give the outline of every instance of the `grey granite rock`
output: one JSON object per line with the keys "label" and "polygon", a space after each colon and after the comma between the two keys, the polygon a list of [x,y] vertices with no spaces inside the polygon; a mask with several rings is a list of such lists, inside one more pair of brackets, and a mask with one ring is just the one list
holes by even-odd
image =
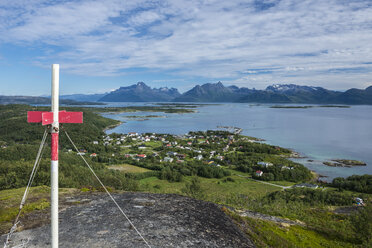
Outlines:
{"label": "grey granite rock", "polygon": [[[246,236],[220,209],[216,204],[201,201],[177,195],[138,193],[113,194],[118,203],[152,247],[254,247],[253,243]],[[114,204],[105,194],[99,194],[95,193],[76,196],[68,201],[81,203],[60,210],[60,234],[59,241],[60,247],[80,247],[84,248],[105,247],[147,247]],[[50,225],[47,224],[39,227],[14,233],[12,239],[12,244],[17,245],[23,240],[30,239],[26,247],[50,247]]]}

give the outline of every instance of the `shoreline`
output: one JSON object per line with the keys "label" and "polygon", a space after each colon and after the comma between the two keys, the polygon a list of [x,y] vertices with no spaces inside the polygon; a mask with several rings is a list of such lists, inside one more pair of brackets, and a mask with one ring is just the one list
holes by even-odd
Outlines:
{"label": "shoreline", "polygon": [[121,125],[122,124],[126,123],[124,122],[116,120],[119,122],[119,123],[111,125],[110,125],[107,127],[103,129],[103,132],[107,133],[105,132],[112,129],[113,129]]}
{"label": "shoreline", "polygon": [[[341,167],[332,167],[336,169],[331,172],[326,172],[326,170],[319,166],[321,165],[326,168],[330,168],[331,166],[324,165],[323,163],[333,159],[323,159],[319,160],[315,158],[311,158],[302,152],[297,152],[295,148],[286,148],[292,151],[292,152],[287,158],[295,162],[299,163],[303,165],[311,171],[313,171],[318,175],[318,178],[326,178],[326,181],[330,181],[337,177],[341,177],[346,178],[352,175],[356,175],[371,174],[369,173],[362,173],[354,172],[350,175],[346,175],[342,172],[336,168],[341,168],[341,170],[346,170]],[[105,134],[109,130],[113,129],[118,126],[126,122],[119,121],[121,122],[117,124],[104,129]],[[261,142],[266,143],[266,140],[259,138],[253,137]],[[300,161],[308,158],[308,161]],[[107,112],[103,113],[102,112],[98,114],[107,114]],[[266,144],[276,145],[269,142]],[[245,135],[243,136],[254,137],[249,135]],[[119,112],[110,112],[114,114]],[[309,166],[308,162],[313,164]],[[359,166],[351,166],[354,167],[361,167]],[[107,117],[111,119],[113,118]],[[151,112],[153,111],[148,111]]]}

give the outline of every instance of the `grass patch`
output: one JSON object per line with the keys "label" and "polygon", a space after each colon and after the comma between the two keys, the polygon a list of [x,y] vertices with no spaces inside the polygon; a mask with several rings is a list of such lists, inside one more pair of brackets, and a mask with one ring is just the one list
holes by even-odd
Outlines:
{"label": "grass patch", "polygon": [[241,217],[233,213],[227,212],[235,221],[250,237],[257,247],[310,247],[314,248],[335,247],[354,247],[356,245],[334,237],[330,237],[325,233],[319,233],[304,227],[292,225],[293,226],[282,224],[282,225],[262,220],[255,219],[247,217]]}
{"label": "grass patch", "polygon": [[[14,189],[0,191],[0,234],[3,234],[9,231],[9,229],[18,213],[19,209],[19,205],[23,196],[25,188],[20,188]],[[50,188],[46,186],[38,186],[40,187],[35,187],[30,190],[29,198],[23,208],[22,212],[22,216],[33,211],[37,210],[41,210],[49,207],[50,205],[49,199],[50,195]]]}
{"label": "grass patch", "polygon": [[170,182],[166,180],[162,180],[157,178],[158,177],[149,177],[139,181],[139,187],[140,191],[150,192],[155,193],[176,194],[180,194],[182,193],[181,189],[185,186],[185,182]]}
{"label": "grass patch", "polygon": [[[255,198],[262,197],[268,193],[280,190],[280,188],[253,181],[237,176],[232,175],[228,177],[234,180],[233,181],[225,180],[226,178],[219,179],[213,178],[212,179],[199,177],[204,200],[205,200],[217,203],[230,205],[234,207],[241,207],[241,202],[235,198],[242,198],[243,202],[245,197],[253,197]],[[184,177],[182,182],[169,182],[165,180],[161,180],[156,177],[151,177],[143,179],[139,181],[139,187],[140,191],[143,191],[157,193],[168,193],[183,194],[182,189],[185,188],[186,184],[191,182],[191,176],[187,177]]]}
{"label": "grass patch", "polygon": [[164,144],[160,141],[150,141],[143,143],[148,147],[150,147],[154,149],[155,148],[162,147],[163,145]]}
{"label": "grass patch", "polygon": [[144,168],[128,164],[120,164],[118,165],[112,165],[107,167],[108,169],[117,170],[128,173],[141,173],[151,171],[148,169]]}
{"label": "grass patch", "polygon": [[[25,190],[25,188],[19,188],[15,189],[5,190],[0,191],[0,235],[8,232],[14,220],[17,215],[19,210],[19,206]],[[34,211],[41,210],[45,209],[50,207],[50,187],[46,186],[40,186],[36,187],[32,187],[25,205],[23,207],[21,216],[23,216]],[[60,189],[60,195],[66,194],[71,192],[71,189]]]}
{"label": "grass patch", "polygon": [[283,186],[292,186],[296,184],[297,184],[297,183],[286,181],[267,181],[267,182],[278,185]]}

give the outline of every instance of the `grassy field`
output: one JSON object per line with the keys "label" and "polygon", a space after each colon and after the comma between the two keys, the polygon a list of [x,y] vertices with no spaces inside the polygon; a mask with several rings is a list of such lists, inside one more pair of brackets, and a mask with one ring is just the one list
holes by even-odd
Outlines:
{"label": "grassy field", "polygon": [[286,186],[286,187],[295,185],[297,183],[285,181],[268,181],[268,183],[270,183],[282,186]]}
{"label": "grassy field", "polygon": [[[318,204],[313,205],[300,202],[287,202],[280,200],[275,203],[271,204],[260,202],[264,197],[273,192],[283,191],[282,188],[251,180],[248,174],[240,172],[233,171],[231,176],[219,179],[214,178],[212,179],[198,177],[202,193],[193,197],[237,208],[248,209],[255,211],[290,219],[304,224],[304,226],[290,225],[284,223],[280,224],[269,221],[254,219],[247,217],[242,217],[230,213],[237,223],[249,236],[253,240],[257,247],[366,247],[355,236],[355,231],[352,226],[352,221],[349,215],[335,214],[333,211],[339,207],[330,205]],[[139,181],[141,191],[157,193],[172,193],[185,195],[186,184],[190,184],[192,177],[184,177],[182,182],[176,182],[172,183],[165,180],[161,180],[155,177],[149,177]],[[282,186],[290,186],[296,183],[281,181],[270,182]],[[351,198],[355,197],[355,192],[349,192]],[[330,191],[336,191],[336,189],[331,188]],[[364,200],[370,197],[363,196]],[[343,194],[349,194],[345,190]]]}
{"label": "grassy field", "polygon": [[226,211],[235,221],[250,237],[257,247],[277,247],[290,248],[301,247],[322,248],[345,247],[355,247],[355,245],[336,238],[331,239],[324,234],[314,231],[307,227],[297,226],[285,224],[278,224],[263,220],[259,220],[247,217],[241,217]]}
{"label": "grassy field", "polygon": [[128,173],[141,173],[145,172],[150,171],[150,170],[140,167],[128,164],[120,164],[118,165],[113,165],[106,167],[109,169],[117,170],[122,171]]}
{"label": "grassy field", "polygon": [[[232,198],[239,197],[255,197],[253,198],[261,197],[271,192],[277,191],[282,189],[274,186],[267,185],[234,175],[232,175],[228,181],[226,178],[219,179],[213,178],[211,179],[199,177],[203,194],[203,199],[217,203],[226,204],[236,207],[241,207],[230,200]],[[140,190],[143,191],[157,193],[168,193],[183,194],[183,190],[186,186],[186,184],[190,182],[192,177],[184,177],[183,182],[170,182],[153,177],[151,177],[140,180]]]}
{"label": "grassy field", "polygon": [[[286,187],[295,185],[297,183],[286,181],[263,181],[261,182],[256,180],[256,181],[254,182],[263,184],[268,183],[274,184],[280,186],[284,186]],[[235,170],[229,169],[226,167],[222,167],[225,169],[231,172],[232,175],[236,175],[240,177],[251,178],[253,177],[250,174]]]}
{"label": "grassy field", "polygon": [[144,144],[149,147],[154,148],[162,147],[163,145],[164,144],[160,141],[151,141],[144,143]]}
{"label": "grassy field", "polygon": [[[19,210],[19,206],[25,190],[25,188],[19,188],[17,189],[4,190],[0,191],[0,234],[8,232],[14,220],[17,215]],[[50,187],[44,186],[39,186],[37,187],[32,187],[30,191],[29,196],[22,210],[22,216],[31,212],[45,209],[50,207]],[[60,188],[59,192],[61,196],[67,194],[71,193],[74,189],[66,189]]]}

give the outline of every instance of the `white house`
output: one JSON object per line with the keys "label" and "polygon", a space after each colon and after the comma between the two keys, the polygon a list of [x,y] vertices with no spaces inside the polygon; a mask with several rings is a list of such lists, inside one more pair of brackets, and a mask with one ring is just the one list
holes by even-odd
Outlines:
{"label": "white house", "polygon": [[269,162],[259,162],[256,164],[261,165],[265,167],[273,166],[273,164]]}
{"label": "white house", "polygon": [[222,161],[223,159],[224,161],[224,156],[218,155],[220,156],[215,157],[218,159]]}
{"label": "white house", "polygon": [[202,158],[203,160],[203,156],[201,155],[199,155],[195,158],[200,161]]}
{"label": "white house", "polygon": [[173,162],[173,158],[167,157],[166,157],[162,160],[165,162]]}

